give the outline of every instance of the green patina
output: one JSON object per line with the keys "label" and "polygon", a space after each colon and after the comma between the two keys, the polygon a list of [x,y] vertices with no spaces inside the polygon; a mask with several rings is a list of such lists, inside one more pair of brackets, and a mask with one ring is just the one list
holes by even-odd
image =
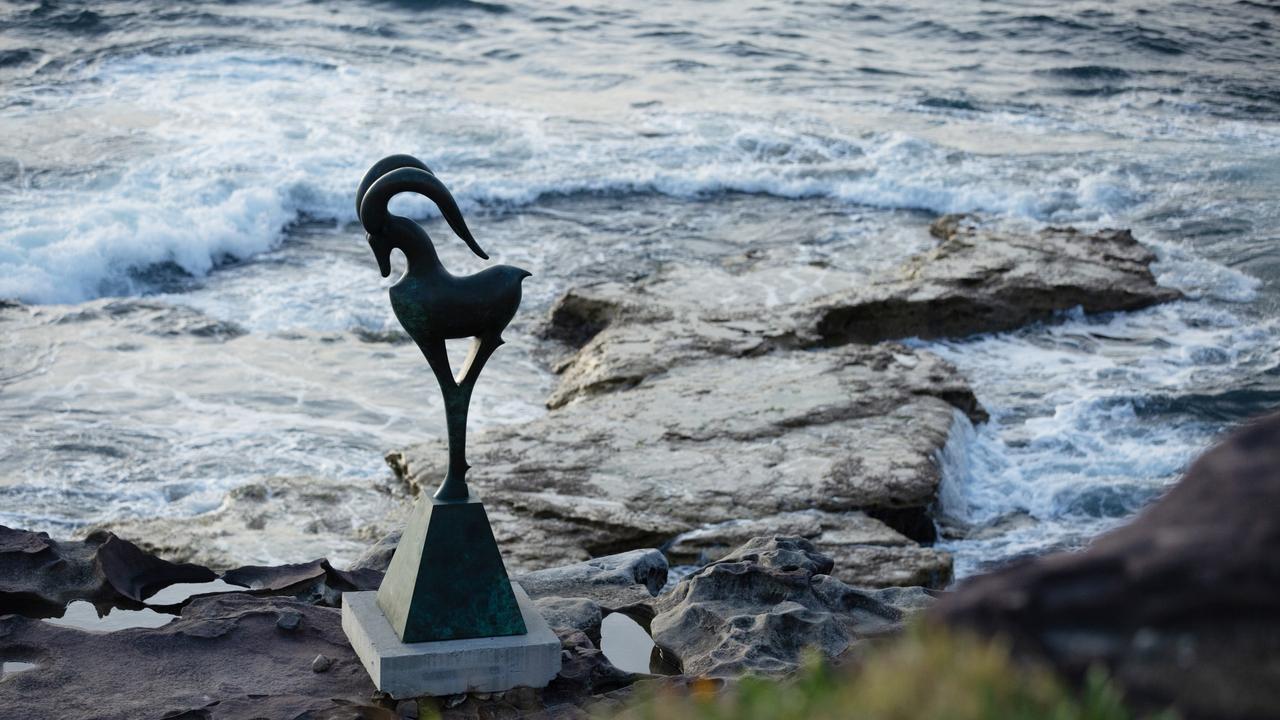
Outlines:
{"label": "green patina", "polygon": [[406,643],[526,634],[522,615],[482,504],[474,497],[464,501],[444,501],[422,496],[418,501],[378,592],[377,601],[400,638]]}
{"label": "green patina", "polygon": [[[408,643],[526,634],[527,630],[482,504],[470,494],[464,477],[468,467],[465,456],[467,414],[474,384],[488,359],[503,342],[501,335],[520,305],[522,281],[531,273],[509,265],[492,266],[470,276],[454,276],[444,268],[428,235],[414,220],[390,214],[387,203],[399,192],[416,192],[434,201],[453,230],[479,258],[488,259],[473,237],[452,195],[426,164],[408,155],[394,155],[382,159],[367,172],[356,193],[357,212],[383,276],[389,276],[391,251],[398,248],[406,255],[408,270],[389,291],[395,315],[426,357],[443,393],[449,441],[449,465],[446,477],[433,497],[420,497],[379,590],[376,601],[403,642]],[[472,349],[458,377],[453,375],[444,341],[473,337]]]}

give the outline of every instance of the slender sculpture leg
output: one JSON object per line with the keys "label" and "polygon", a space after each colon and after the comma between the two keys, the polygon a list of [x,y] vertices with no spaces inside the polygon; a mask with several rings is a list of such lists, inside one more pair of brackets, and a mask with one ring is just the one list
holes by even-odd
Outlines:
{"label": "slender sculpture leg", "polygon": [[477,378],[490,356],[504,341],[498,336],[486,338],[477,337],[473,341],[471,349],[458,379],[453,378],[449,364],[446,346],[444,340],[432,340],[422,349],[437,378],[444,399],[449,445],[449,464],[446,478],[433,497],[439,500],[465,500],[470,496],[464,476],[469,468],[465,455],[467,419],[472,392]]}

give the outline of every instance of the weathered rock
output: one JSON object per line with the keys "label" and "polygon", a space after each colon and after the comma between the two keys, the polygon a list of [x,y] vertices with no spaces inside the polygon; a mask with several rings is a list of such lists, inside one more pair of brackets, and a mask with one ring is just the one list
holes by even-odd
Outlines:
{"label": "weathered rock", "polygon": [[[105,532],[86,542],[50,540],[46,535],[0,528],[0,578],[29,581],[45,591],[62,581],[44,602],[6,607],[0,616],[0,658],[37,664],[23,685],[0,684],[0,707],[28,717],[131,717],[156,715],[191,717],[395,717],[404,707],[368,698],[377,696],[341,630],[339,614],[321,605],[338,603],[341,591],[376,587],[382,573],[372,567],[343,573],[324,560],[280,566],[248,566],[226,572],[221,580],[247,589],[185,600],[181,618],[161,627],[98,634],[5,613],[56,608],[71,600],[132,603],[96,567],[105,557],[112,566],[111,577],[141,597],[150,594],[164,564]],[[546,691],[523,690],[452,698],[446,715],[563,717],[592,702],[595,695],[628,686],[637,677],[613,667],[598,648],[604,611],[592,597],[606,600],[647,621],[652,617],[652,597],[666,582],[667,560],[654,549],[538,572],[520,578],[539,594],[536,603],[564,642],[565,669]],[[213,580],[214,573],[200,568],[200,575],[174,576],[174,583]],[[332,688],[300,675],[333,677]],[[113,674],[116,662],[130,664],[129,669]],[[238,654],[253,655],[247,664],[237,661]],[[31,566],[31,558],[43,559],[44,565]],[[394,551],[394,537],[383,548]],[[271,675],[258,683],[254,674]]]}
{"label": "weathered rock", "polygon": [[[722,359],[677,366],[627,392],[583,398],[531,423],[495,428],[470,438],[471,485],[485,502],[509,567],[545,567],[631,548],[658,545],[700,527],[741,519],[762,520],[813,508],[836,514],[872,509],[924,508],[932,502],[941,476],[936,458],[962,408],[976,408],[976,401],[954,369],[936,356],[888,344],[874,347],[855,346],[821,353],[794,351],[753,358]],[[406,449],[398,466],[409,483],[431,486],[442,473],[447,453],[441,441]],[[946,582],[946,556],[931,552],[902,558],[921,565],[904,568],[902,579],[908,583],[930,574]],[[880,569],[869,577],[841,576],[859,585],[883,579]],[[849,523],[869,524],[859,513]]]}
{"label": "weathered rock", "polygon": [[382,572],[370,569],[336,570],[326,559],[319,559],[310,562],[272,566],[245,566],[228,571],[221,576],[223,581],[246,588],[249,593],[264,596],[288,596],[308,603],[340,607],[342,592],[376,590],[380,584],[383,576]]}
{"label": "weathered rock", "polygon": [[552,308],[542,334],[546,337],[579,346],[610,325],[621,322],[648,322],[673,318],[672,310],[662,304],[651,302],[637,286],[613,282],[603,282],[569,290],[560,297]]}
{"label": "weathered rock", "polygon": [[247,334],[247,330],[232,322],[214,319],[194,308],[184,305],[178,305],[140,298],[106,299],[83,303],[60,315],[55,322],[59,324],[73,324],[102,319],[108,319],[136,332],[163,337],[187,335],[218,341],[230,340]]}
{"label": "weathered rock", "polygon": [[759,354],[771,348],[770,340],[764,335],[765,328],[748,320],[728,321],[718,323],[688,319],[654,324],[620,324],[603,329],[576,353],[552,368],[561,376],[546,404],[551,410],[563,406],[575,398],[628,389],[675,366],[714,356],[743,357]]}
{"label": "weathered rock", "polygon": [[[38,665],[35,670],[7,677],[0,684],[0,706],[7,716],[29,718],[138,718],[142,717],[241,718],[282,717],[395,717],[368,702],[375,689],[341,632],[339,611],[284,599],[233,594],[194,599],[179,619],[158,628],[143,628],[96,634],[13,615],[0,617],[0,658],[21,656]],[[297,627],[284,638],[276,623],[284,612],[300,616]],[[330,667],[321,674],[311,669],[318,654],[330,659]]]}
{"label": "weathered rock", "polygon": [[912,258],[885,279],[873,279],[830,268],[749,269],[736,274],[713,268],[671,268],[632,284],[606,282],[568,291],[551,310],[545,334],[579,349],[555,365],[562,378],[548,400],[548,407],[557,408],[577,397],[630,388],[675,366],[713,357],[746,357],[779,349],[877,342],[906,337],[945,337],[1012,329],[1078,306],[1089,312],[1129,310],[1179,298],[1178,291],[1158,286],[1149,268],[1156,257],[1123,229],[1087,234],[1071,228],[1047,228],[1036,234],[1016,235],[982,231],[970,216],[948,215],[930,227],[940,246]]}
{"label": "weathered rock", "polygon": [[1123,687],[1129,700],[1157,708],[1172,704],[1186,718],[1260,718],[1280,715],[1280,584],[1280,414],[1245,425],[1194,463],[1180,483],[1131,523],[1098,539],[1087,550],[1043,556],[972,580],[940,602],[933,614],[937,620],[1012,639],[1017,650],[1041,657],[1071,676],[1079,677],[1090,665],[1103,664]]}
{"label": "weathered rock", "polygon": [[910,259],[895,278],[858,287],[815,300],[792,315],[798,337],[811,344],[838,345],[851,342],[868,343],[906,337],[938,338],[1007,330],[1052,317],[1056,313],[1080,306],[1086,312],[1133,310],[1181,298],[1179,291],[1157,285],[1149,267],[1157,258],[1126,230],[1105,230],[1088,234],[1072,228],[1046,228],[1033,235],[1010,235],[983,231],[969,216],[947,215],[935,222],[930,231],[943,242],[935,249]]}
{"label": "weathered rock", "polygon": [[830,576],[835,563],[803,538],[763,537],[751,540],[731,554],[683,579],[672,592],[660,597],[652,626],[654,641],[680,658],[685,674],[731,677],[746,673],[775,674],[796,670],[804,649],[814,647],[831,657],[839,656],[860,639],[898,630],[906,614],[870,594],[859,591]]}
{"label": "weathered rock", "polygon": [[218,570],[227,570],[247,562],[268,563],[282,559],[302,559],[316,557],[318,539],[324,539],[323,552],[345,564],[365,550],[371,542],[403,524],[409,505],[404,495],[391,492],[392,488],[335,479],[277,477],[242,486],[230,491],[219,508],[191,518],[159,518],[112,522],[104,527],[153,553],[174,560],[193,562]]}
{"label": "weathered rock", "polygon": [[563,632],[559,633],[562,643],[562,670],[547,688],[546,694],[550,700],[562,699],[567,700],[576,699],[580,702],[591,696],[628,686],[636,680],[636,676],[620,670],[613,666],[599,649],[596,642],[580,631]]}
{"label": "weathered rock", "polygon": [[802,537],[821,547],[824,553],[832,557],[844,576],[857,579],[857,585],[869,587],[904,586],[942,587],[950,580],[952,560],[947,553],[921,545],[880,521],[860,512],[834,513],[814,510],[779,514],[762,519],[736,520],[700,528],[678,536],[665,550],[673,562],[684,564],[703,564],[726,554],[733,548],[753,538],[771,533]]}
{"label": "weathered rock", "polygon": [[549,596],[536,599],[535,604],[550,627],[558,632],[569,631],[579,631],[584,633],[595,643],[599,645],[603,612],[599,604],[590,599],[578,597],[570,598],[554,596]]}
{"label": "weathered rock", "polygon": [[399,529],[391,532],[384,536],[362,553],[350,567],[351,571],[371,570],[385,574],[400,540],[403,531]]}
{"label": "weathered rock", "polygon": [[53,540],[46,534],[0,527],[0,614],[17,613],[38,617],[61,616],[66,605],[75,600],[85,600],[96,604],[137,603],[166,586],[177,583],[195,583],[212,581],[218,576],[210,570],[196,565],[171,563],[142,552],[137,546],[106,532],[93,533],[83,541]]}
{"label": "weathered rock", "polygon": [[584,562],[527,573],[514,577],[532,598],[538,599],[550,597],[573,598],[587,598],[604,608],[606,612],[650,602],[667,583],[668,563],[662,553],[653,549],[640,549],[614,555],[595,558]]}

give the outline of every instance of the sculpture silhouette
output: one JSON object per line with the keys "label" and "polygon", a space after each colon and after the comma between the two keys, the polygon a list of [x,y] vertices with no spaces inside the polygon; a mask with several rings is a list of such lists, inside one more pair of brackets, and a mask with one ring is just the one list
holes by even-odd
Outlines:
{"label": "sculpture silhouette", "polygon": [[[470,497],[464,476],[469,467],[465,459],[466,425],[471,395],[478,375],[493,352],[503,343],[502,334],[520,304],[523,279],[532,273],[509,265],[497,265],[470,276],[454,276],[443,266],[427,233],[414,220],[388,213],[388,202],[400,192],[416,192],[433,200],[454,232],[481,258],[489,259],[474,239],[452,195],[425,163],[407,155],[392,155],[373,165],[363,178],[356,197],[358,215],[383,277],[390,276],[390,251],[399,248],[409,264],[406,272],[390,289],[390,300],[396,317],[427,358],[444,396],[449,445],[448,474],[433,497],[442,501],[460,501]],[[446,339],[475,338],[459,376],[453,377],[445,344]]]}

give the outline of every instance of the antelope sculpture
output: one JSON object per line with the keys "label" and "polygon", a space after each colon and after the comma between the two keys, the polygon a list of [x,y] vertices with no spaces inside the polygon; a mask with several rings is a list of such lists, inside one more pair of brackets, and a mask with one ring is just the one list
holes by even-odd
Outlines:
{"label": "antelope sculpture", "polygon": [[[489,259],[473,237],[452,195],[426,164],[409,155],[393,155],[376,162],[365,175],[356,194],[358,215],[383,277],[389,277],[391,250],[400,248],[409,264],[403,276],[389,290],[394,314],[428,360],[444,396],[449,445],[449,460],[447,476],[433,497],[442,501],[459,501],[470,497],[464,475],[469,468],[465,456],[467,414],[476,379],[491,355],[503,342],[502,333],[513,317],[522,299],[522,281],[532,273],[509,265],[497,265],[468,276],[453,276],[442,264],[428,234],[413,220],[389,213],[387,204],[400,192],[416,192],[434,201],[451,228],[479,258]],[[454,378],[446,350],[445,340],[474,337],[470,352],[459,374]]]}

